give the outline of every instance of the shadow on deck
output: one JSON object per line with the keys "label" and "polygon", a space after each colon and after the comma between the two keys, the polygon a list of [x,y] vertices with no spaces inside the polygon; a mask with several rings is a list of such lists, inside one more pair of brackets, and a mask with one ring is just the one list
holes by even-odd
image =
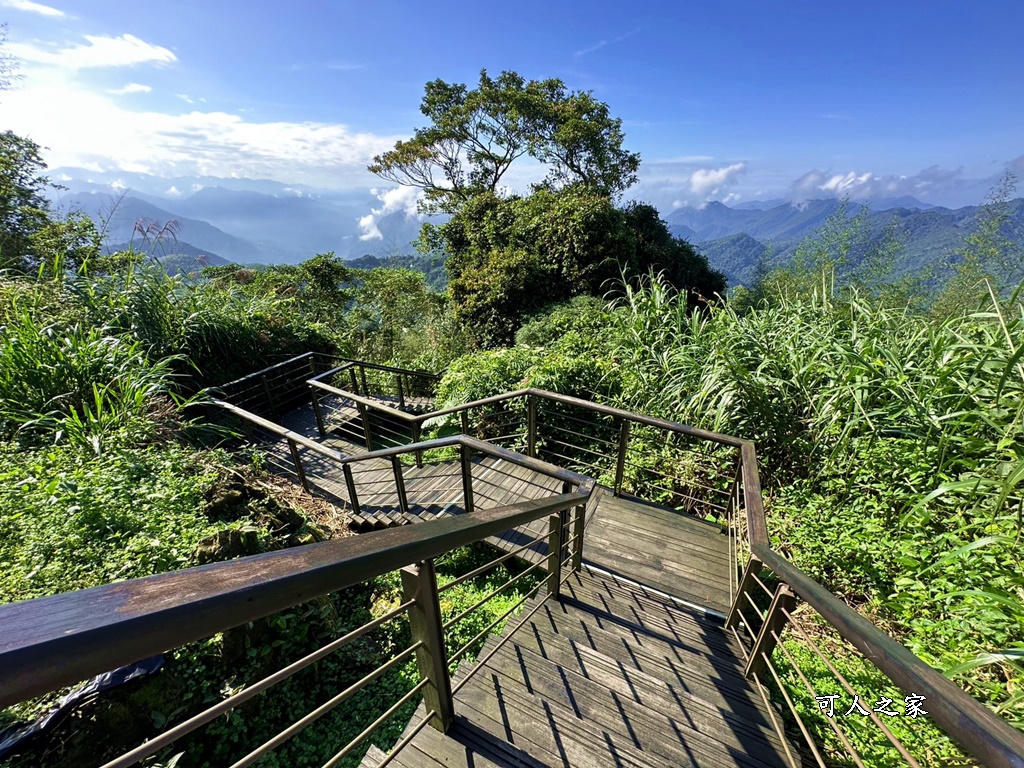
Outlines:
{"label": "shadow on deck", "polygon": [[[586,566],[566,581],[560,601],[552,601],[542,592],[524,610],[539,609],[520,626],[513,620],[509,639],[455,695],[457,719],[446,735],[427,727],[392,758],[392,764],[409,768],[452,766],[483,768],[519,766],[740,766],[759,768],[787,766],[787,746],[774,734],[773,719],[778,717],[743,676],[743,651],[717,618]],[[363,765],[376,765],[385,755],[378,750],[369,751]],[[501,641],[493,635],[480,653],[482,658]],[[452,680],[455,687],[466,677],[467,663]]]}
{"label": "shadow on deck", "polygon": [[[721,527],[653,503],[614,495],[609,488],[596,488],[587,509],[582,572],[570,575],[557,602],[542,591],[523,608],[529,620],[510,619],[505,635],[491,637],[479,657],[502,645],[475,675],[458,688],[472,664],[463,664],[454,679],[457,718],[446,735],[426,727],[389,759],[397,766],[632,766],[690,765],[771,767],[788,765],[785,746],[774,732],[771,719],[777,716],[743,675],[743,651],[722,623],[729,604],[729,539]],[[354,511],[338,465],[309,451],[303,456],[308,481],[344,509],[350,524],[363,530],[407,524],[440,516],[465,514],[458,459],[402,465],[409,510],[403,511],[396,502],[393,463],[384,459],[359,464],[355,477],[360,511]],[[472,469],[476,509],[487,509],[560,493],[560,482],[496,457],[476,457]],[[518,555],[533,564],[547,558],[546,519],[487,540],[506,552],[541,538]],[[311,413],[299,409],[282,420],[290,430],[319,439]],[[329,435],[323,442],[347,455],[366,452],[364,446]],[[373,747],[362,764],[375,765],[386,756]]]}

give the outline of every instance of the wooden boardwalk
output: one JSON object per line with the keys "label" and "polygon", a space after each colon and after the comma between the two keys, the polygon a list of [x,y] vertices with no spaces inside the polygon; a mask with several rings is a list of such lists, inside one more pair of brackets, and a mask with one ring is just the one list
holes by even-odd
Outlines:
{"label": "wooden boardwalk", "polygon": [[[538,610],[524,623],[510,618],[502,646],[455,695],[456,722],[445,735],[427,726],[390,763],[404,768],[546,766],[698,766],[768,768],[801,764],[772,727],[777,714],[743,675],[743,652],[723,626],[729,602],[729,543],[722,528],[659,505],[635,499],[615,497],[608,488],[596,487],[587,508],[583,572],[569,576],[559,600],[550,600],[543,589],[522,611]],[[377,459],[353,465],[360,511],[355,515],[337,465],[308,451],[304,455],[309,482],[341,505],[353,525],[366,529],[406,524],[464,512],[458,460],[402,466],[409,504],[407,513],[397,506],[392,462]],[[560,482],[492,457],[479,457],[473,465],[475,507],[496,507],[560,492]],[[543,534],[548,527],[545,519],[488,541],[507,551]],[[365,452],[365,447],[334,438],[324,441],[347,455]],[[288,427],[316,437],[309,415],[292,417]],[[533,563],[547,555],[542,540],[521,555]],[[362,764],[373,766],[385,755],[374,747]],[[476,665],[465,662],[454,679],[456,684]],[[479,655],[483,659],[500,640],[493,635]]]}
{"label": "wooden boardwalk", "polygon": [[[696,766],[766,768],[788,767],[787,748],[776,734],[772,719],[778,717],[743,676],[743,653],[718,619],[588,567],[567,579],[561,600],[548,600],[543,592],[525,607],[526,612],[543,603],[521,627],[512,619],[512,636],[455,695],[456,721],[446,734],[425,727],[390,763],[405,768],[507,768],[511,766],[613,767]],[[362,765],[375,766],[385,755],[372,748]],[[453,680],[457,684],[474,665],[464,663]],[[480,653],[483,658],[500,640],[494,635]]]}

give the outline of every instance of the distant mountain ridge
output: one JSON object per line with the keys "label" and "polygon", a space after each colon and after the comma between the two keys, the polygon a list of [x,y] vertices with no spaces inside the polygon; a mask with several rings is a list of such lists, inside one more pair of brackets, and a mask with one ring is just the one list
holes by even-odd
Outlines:
{"label": "distant mountain ridge", "polygon": [[[68,174],[54,174],[70,190],[70,194],[54,194],[54,203],[63,210],[82,210],[99,222],[107,221],[112,241],[129,241],[137,217],[165,222],[173,219],[182,223],[182,237],[194,246],[233,261],[265,263],[296,263],[329,250],[346,259],[371,254],[407,253],[412,250],[409,244],[417,238],[421,222],[417,217],[407,217],[403,211],[383,211],[373,219],[381,238],[360,239],[366,232],[360,225],[361,218],[384,206],[369,192],[314,193],[307,188],[286,186],[272,181],[209,179],[213,184],[200,184],[191,179],[163,180],[143,174],[122,174],[128,182],[138,182],[143,189],[123,191],[121,177],[108,181],[79,181],[63,178]],[[243,189],[233,187],[238,181]]]}
{"label": "distant mountain ridge", "polygon": [[[833,199],[823,199],[797,204],[772,200],[765,208],[750,204],[745,207],[729,207],[714,201],[701,208],[682,208],[672,212],[666,219],[673,233],[691,242],[707,255],[712,266],[722,270],[732,286],[751,283],[759,258],[768,257],[768,266],[786,264],[792,257],[800,243],[813,234],[839,209],[841,202]],[[882,242],[890,234],[902,240],[903,246],[894,269],[894,275],[907,274],[932,264],[943,264],[963,242],[975,225],[982,206],[969,206],[955,210],[926,204],[909,197],[865,203],[848,203],[847,214],[851,219],[866,207],[865,241],[868,245]],[[1008,202],[1012,227],[1024,233],[1024,198]]]}
{"label": "distant mountain ridge", "polygon": [[[329,250],[348,260],[370,255],[382,258],[410,254],[421,225],[420,218],[384,205],[373,190],[328,191],[264,180],[193,177],[169,180],[142,174],[96,174],[77,180],[67,173],[54,173],[54,178],[67,186],[70,192],[56,197],[60,208],[81,210],[106,227],[108,245],[131,243],[144,250],[135,228],[139,218],[163,224],[174,219],[179,224],[178,239],[183,254],[246,264],[299,262]],[[750,283],[759,259],[768,258],[770,264],[785,264],[802,241],[822,226],[841,204],[835,199],[810,200],[797,204],[782,199],[744,202],[731,207],[716,201],[699,208],[683,207],[664,213],[672,232],[699,247],[728,278],[731,285]],[[897,270],[906,273],[947,258],[973,227],[979,208],[974,206],[953,210],[905,196],[847,205],[851,217],[867,206],[868,237],[880,241],[893,224],[906,241]],[[362,239],[368,230],[360,226],[360,218],[371,214],[380,238]],[[115,191],[128,183],[140,188],[120,195]],[[1018,223],[1021,215],[1020,201],[1014,201]]]}

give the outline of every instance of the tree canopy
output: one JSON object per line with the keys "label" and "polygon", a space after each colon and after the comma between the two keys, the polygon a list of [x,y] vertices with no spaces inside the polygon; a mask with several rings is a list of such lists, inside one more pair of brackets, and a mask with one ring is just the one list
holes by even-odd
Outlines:
{"label": "tree canopy", "polygon": [[471,327],[478,341],[487,347],[510,343],[525,320],[553,304],[581,295],[600,296],[625,275],[632,280],[651,271],[662,272],[667,280],[687,295],[691,306],[725,292],[725,279],[688,243],[673,236],[653,205],[634,203],[617,208],[608,197],[577,186],[558,191],[540,190],[529,196],[504,199],[482,193],[444,224],[426,229],[426,246],[448,252],[449,288],[457,316]]}
{"label": "tree canopy", "polygon": [[482,193],[498,194],[504,176],[515,161],[527,155],[549,167],[541,186],[553,189],[578,184],[614,198],[636,182],[640,155],[624,150],[621,120],[610,116],[608,106],[587,92],[569,91],[561,80],[526,81],[521,75],[507,70],[494,79],[483,70],[476,88],[437,79],[427,83],[420,111],[432,122],[428,127],[416,129],[412,140],[396,142],[395,148],[375,157],[368,170],[385,179],[424,190],[426,211],[455,214],[469,200]]}

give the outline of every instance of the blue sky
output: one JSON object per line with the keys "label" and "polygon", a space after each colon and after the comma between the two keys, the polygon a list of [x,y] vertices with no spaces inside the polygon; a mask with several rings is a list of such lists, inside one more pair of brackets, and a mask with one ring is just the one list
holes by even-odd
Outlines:
{"label": "blue sky", "polygon": [[[480,69],[513,69],[531,78],[560,77],[572,89],[590,90],[623,119],[628,147],[642,154],[641,183],[632,193],[664,209],[718,200],[912,194],[929,202],[958,205],[977,202],[1005,169],[1024,170],[1024,3],[977,0],[826,2],[572,2],[466,3],[138,0],[0,0],[0,21],[8,22],[8,50],[20,60],[21,81],[0,97],[0,126],[28,135],[47,147],[50,165],[152,173],[162,177],[239,176],[334,189],[385,189],[364,167],[370,158],[424,122],[417,108],[426,80],[475,81]],[[523,187],[537,170],[524,166],[510,180]]]}

